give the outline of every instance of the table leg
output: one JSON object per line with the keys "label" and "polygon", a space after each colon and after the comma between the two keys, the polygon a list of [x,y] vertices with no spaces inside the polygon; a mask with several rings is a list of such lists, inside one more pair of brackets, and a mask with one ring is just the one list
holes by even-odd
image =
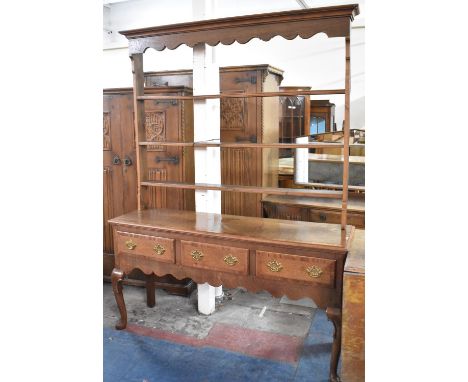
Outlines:
{"label": "table leg", "polygon": [[149,275],[147,275],[146,280],[147,303],[147,306],[151,308],[155,306],[156,301],[155,300],[155,280],[156,276],[153,274]]}
{"label": "table leg", "polygon": [[122,282],[125,275],[120,269],[114,268],[111,275],[112,286],[117,305],[120,313],[120,319],[115,326],[118,330],[126,329],[127,321],[127,313],[124,300],[122,289]]}
{"label": "table leg", "polygon": [[327,317],[331,320],[334,326],[333,344],[332,347],[330,366],[330,382],[340,382],[340,379],[337,373],[338,363],[341,351],[341,330],[342,314],[341,309],[328,307],[326,310]]}

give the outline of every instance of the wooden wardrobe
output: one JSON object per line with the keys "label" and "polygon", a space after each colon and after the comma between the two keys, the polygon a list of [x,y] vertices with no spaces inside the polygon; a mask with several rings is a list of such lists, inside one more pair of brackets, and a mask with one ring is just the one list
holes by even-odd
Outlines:
{"label": "wooden wardrobe", "polygon": [[[103,90],[103,196],[104,200],[103,207],[104,240],[103,271],[105,279],[109,279],[114,265],[114,248],[111,228],[107,220],[137,209],[137,181],[135,161],[135,152],[133,88],[115,88]],[[146,148],[147,173],[146,180],[194,181],[193,163],[194,159],[193,149],[177,147],[158,146],[157,141],[193,141],[193,101],[171,100],[145,101],[145,117],[146,141],[156,143]],[[162,190],[152,189],[143,196],[146,208],[165,208],[191,210],[195,209],[194,190]],[[189,279],[175,285],[173,276],[158,278],[156,285],[178,294],[186,294],[195,286]],[[146,93],[152,95],[192,95],[192,89],[181,86],[146,89]],[[130,284],[143,285],[145,278],[141,272],[137,270],[130,275]]]}

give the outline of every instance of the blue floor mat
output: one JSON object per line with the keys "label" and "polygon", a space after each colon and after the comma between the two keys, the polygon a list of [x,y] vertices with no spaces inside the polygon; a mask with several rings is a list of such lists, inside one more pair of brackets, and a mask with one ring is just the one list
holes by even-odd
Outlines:
{"label": "blue floor mat", "polygon": [[297,365],[252,357],[243,354],[210,347],[194,347],[138,335],[124,331],[119,331],[109,328],[104,328],[104,382],[243,382],[247,381],[296,382],[327,382],[331,348],[333,326],[327,319],[323,311],[317,310],[303,348],[300,360]]}

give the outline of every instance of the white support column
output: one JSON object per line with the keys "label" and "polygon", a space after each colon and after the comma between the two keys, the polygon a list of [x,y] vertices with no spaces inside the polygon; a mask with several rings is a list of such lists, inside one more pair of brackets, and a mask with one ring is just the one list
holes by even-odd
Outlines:
{"label": "white support column", "polygon": [[[195,95],[219,93],[219,68],[215,62],[215,48],[204,44],[199,44],[193,47],[193,94]],[[213,100],[194,100],[194,141],[220,139],[220,103],[218,98]],[[195,183],[221,183],[220,149],[215,147],[195,148]],[[196,212],[202,212],[221,213],[221,191],[206,190],[208,191],[195,191]],[[222,286],[215,288],[206,283],[198,286],[198,309],[200,313],[208,315],[215,311],[215,297],[222,294]],[[192,5],[194,18],[198,19],[209,18],[213,15],[214,7],[214,0],[193,0]]]}

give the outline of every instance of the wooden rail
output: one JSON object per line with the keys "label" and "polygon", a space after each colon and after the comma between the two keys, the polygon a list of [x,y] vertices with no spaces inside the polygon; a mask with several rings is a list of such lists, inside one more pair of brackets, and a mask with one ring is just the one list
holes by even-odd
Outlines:
{"label": "wooden rail", "polygon": [[212,142],[208,141],[190,142],[162,142],[152,141],[148,142],[139,142],[139,146],[168,146],[191,147],[210,147],[233,148],[343,148],[343,143],[324,143],[320,142],[302,143],[299,144],[295,143],[234,143],[236,142],[228,143]]}
{"label": "wooden rail", "polygon": [[[340,184],[317,183],[315,182],[311,183],[307,182],[296,182],[295,184],[303,186],[320,187],[342,190],[343,186]],[[358,186],[348,185],[348,189],[350,190],[359,191],[365,191],[365,186]]]}
{"label": "wooden rail", "polygon": [[282,195],[305,196],[337,199],[342,199],[342,191],[324,190],[313,190],[305,189],[283,188],[250,186],[229,185],[198,183],[169,182],[159,181],[141,181],[141,186],[185,189],[202,190],[215,190],[229,192],[260,193]]}
{"label": "wooden rail", "polygon": [[345,89],[333,89],[329,90],[292,91],[270,92],[242,93],[226,93],[206,95],[195,95],[191,96],[173,95],[156,95],[136,96],[137,100],[141,101],[148,100],[158,100],[162,99],[175,100],[201,100],[210,99],[233,98],[243,98],[266,97],[291,96],[304,95],[320,95],[341,94],[345,94]]}

